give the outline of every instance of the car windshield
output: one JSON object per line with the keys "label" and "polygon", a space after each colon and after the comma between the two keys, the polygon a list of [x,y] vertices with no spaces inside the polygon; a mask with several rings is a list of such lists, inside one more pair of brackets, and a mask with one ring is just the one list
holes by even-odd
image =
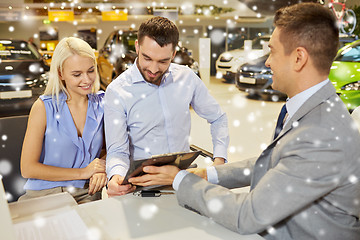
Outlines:
{"label": "car windshield", "polygon": [[137,34],[135,33],[129,33],[127,34],[123,34],[119,35],[119,41],[123,46],[123,47],[129,51],[131,51],[135,52],[135,42],[137,38]]}
{"label": "car windshield", "polygon": [[263,47],[264,42],[269,42],[269,39],[271,38],[265,38],[261,37],[263,38],[257,38],[253,40],[252,45],[252,49],[262,49]]}
{"label": "car windshield", "polygon": [[22,41],[0,40],[0,56],[1,60],[35,60],[40,58],[40,55],[36,50],[34,46],[24,41],[23,41]]}
{"label": "car windshield", "polygon": [[335,60],[337,61],[352,62],[360,62],[360,44],[356,45],[350,46],[344,49],[343,51],[339,53]]}

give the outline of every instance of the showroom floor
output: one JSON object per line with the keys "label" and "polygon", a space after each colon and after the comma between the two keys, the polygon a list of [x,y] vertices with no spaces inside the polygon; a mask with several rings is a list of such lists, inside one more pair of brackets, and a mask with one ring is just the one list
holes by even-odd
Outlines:
{"label": "showroom floor", "polygon": [[[257,156],[263,151],[270,142],[276,123],[277,117],[284,102],[273,102],[249,99],[245,97],[247,94],[238,90],[234,84],[224,83],[223,80],[211,77],[210,82],[207,86],[211,94],[219,103],[227,115],[229,124],[230,142],[228,152],[228,161],[231,162],[241,160],[245,158]],[[190,143],[212,152],[212,145],[209,125],[206,120],[200,118],[192,109],[192,126]]]}

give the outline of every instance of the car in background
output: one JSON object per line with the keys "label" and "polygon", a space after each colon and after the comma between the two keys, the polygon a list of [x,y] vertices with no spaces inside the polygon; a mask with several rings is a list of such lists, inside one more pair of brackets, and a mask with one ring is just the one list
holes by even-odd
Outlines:
{"label": "car in background", "polygon": [[254,39],[252,42],[252,46],[251,50],[245,50],[245,45],[241,48],[225,52],[220,55],[216,61],[216,74],[217,78],[222,78],[229,82],[234,82],[236,73],[239,67],[244,64],[250,61],[258,58],[263,56],[268,53],[267,46],[270,39],[270,35],[264,35]]}
{"label": "car in background", "polygon": [[101,88],[106,89],[107,85],[120,74],[131,66],[132,66],[134,61],[137,56],[135,46],[135,42],[137,38],[137,31],[125,31],[119,30],[111,33],[105,42],[103,47],[99,51],[97,62],[98,66],[98,70],[100,78]]}
{"label": "car in background", "polygon": [[45,62],[45,60],[37,50],[35,46],[27,41],[6,39],[0,39],[0,101],[1,117],[28,113],[33,103],[44,91],[48,80],[48,72],[50,68]]}
{"label": "car in background", "polygon": [[[135,46],[135,42],[137,38],[137,31],[121,31],[115,31],[111,33],[105,42],[104,46],[99,51],[98,62],[98,70],[100,78],[101,88],[105,90],[112,80],[114,79],[123,72],[132,66],[137,56]],[[190,55],[187,48],[176,46],[176,55],[173,62],[183,65],[187,65],[189,67],[199,76],[199,68],[198,64]]]}
{"label": "car in background", "polygon": [[249,98],[253,98],[277,102],[278,101],[286,100],[287,95],[283,93],[276,90],[272,89],[272,73],[270,68],[264,65],[269,55],[268,54],[259,58],[258,58],[240,66],[235,76],[235,84],[238,89],[242,91],[246,91]]}
{"label": "car in background", "polygon": [[182,47],[178,46],[176,48],[176,54],[172,62],[175,63],[182,65],[185,65],[192,69],[193,72],[200,77],[199,66],[198,62],[194,60],[195,59],[191,57],[191,55],[186,47]]}
{"label": "car in background", "polygon": [[[254,60],[239,67],[235,77],[235,83],[238,89],[247,92],[249,97],[251,98],[275,101],[285,100],[287,97],[286,95],[276,90],[272,89],[272,74],[271,69],[265,66],[266,59],[268,58],[269,54]],[[339,37],[339,47],[344,46],[352,43],[355,39],[359,38],[355,35],[351,35],[341,34]]]}
{"label": "car in background", "polygon": [[332,65],[329,76],[329,80],[333,83],[337,93],[345,104],[351,113],[356,107],[360,105],[360,39],[350,44],[345,45],[345,47],[341,48],[338,53]]}
{"label": "car in background", "polygon": [[344,46],[353,42],[360,39],[359,38],[357,35],[353,34],[340,34],[339,37],[339,49],[343,48]]}

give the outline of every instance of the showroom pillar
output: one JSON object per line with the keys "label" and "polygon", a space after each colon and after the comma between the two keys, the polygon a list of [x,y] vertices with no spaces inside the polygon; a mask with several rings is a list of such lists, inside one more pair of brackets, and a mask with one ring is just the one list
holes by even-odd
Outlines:
{"label": "showroom pillar", "polygon": [[211,45],[210,38],[199,38],[199,69],[201,78],[205,84],[209,84],[210,82],[210,72],[211,52]]}

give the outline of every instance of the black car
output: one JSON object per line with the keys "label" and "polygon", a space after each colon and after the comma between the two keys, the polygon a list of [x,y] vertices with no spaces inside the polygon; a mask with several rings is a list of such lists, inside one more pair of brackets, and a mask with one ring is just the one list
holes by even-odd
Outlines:
{"label": "black car", "polygon": [[132,66],[135,59],[137,55],[135,48],[135,42],[137,38],[137,31],[123,31],[115,31],[111,33],[105,42],[103,47],[99,51],[98,62],[97,60],[100,79],[102,89],[106,89],[107,85],[120,74],[131,66]]}
{"label": "black car", "polygon": [[[100,77],[101,87],[104,91],[113,79],[114,79],[124,71],[128,69],[131,65],[132,66],[137,56],[135,46],[135,42],[137,38],[137,31],[123,31],[115,31],[111,33],[105,42],[104,46],[99,50],[98,63],[98,68]],[[173,62],[180,64],[189,66],[198,76],[199,74],[198,63],[191,57],[188,51],[185,47],[177,47],[176,50],[177,50],[176,55]]]}
{"label": "black car", "polygon": [[235,83],[237,88],[242,91],[246,91],[249,95],[250,98],[259,98],[265,100],[275,101],[284,100],[287,98],[287,95],[283,93],[276,90],[272,89],[272,74],[271,69],[265,66],[265,63],[269,55],[269,54],[266,55],[241,66],[238,70],[235,77]]}
{"label": "black car", "polygon": [[9,116],[28,113],[32,104],[45,89],[48,79],[49,66],[46,64],[44,59],[34,46],[26,41],[18,40],[2,39],[4,40],[0,40],[0,98],[0,117]]}

